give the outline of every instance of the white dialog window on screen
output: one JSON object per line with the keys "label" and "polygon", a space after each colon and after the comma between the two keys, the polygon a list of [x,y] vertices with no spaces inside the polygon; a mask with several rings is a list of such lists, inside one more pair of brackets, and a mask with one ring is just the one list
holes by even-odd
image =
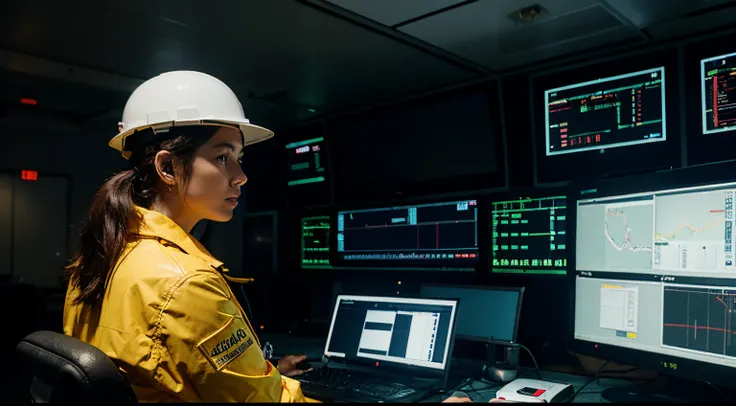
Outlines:
{"label": "white dialog window on screen", "polygon": [[425,361],[431,361],[434,353],[438,326],[440,317],[439,313],[413,313],[410,330],[406,354],[406,359],[411,359]]}
{"label": "white dialog window on screen", "polygon": [[600,328],[631,332],[637,332],[638,308],[638,287],[629,287],[621,285],[606,284],[602,284],[600,291]]}

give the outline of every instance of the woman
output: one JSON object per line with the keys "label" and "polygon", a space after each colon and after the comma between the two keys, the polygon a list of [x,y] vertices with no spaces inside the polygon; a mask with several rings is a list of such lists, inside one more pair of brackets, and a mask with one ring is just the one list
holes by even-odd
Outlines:
{"label": "woman", "polygon": [[181,401],[294,402],[305,401],[298,382],[283,375],[299,375],[296,365],[304,357],[286,356],[276,368],[264,358],[258,337],[227,283],[224,266],[188,233],[199,220],[230,221],[247,178],[240,166],[243,146],[271,138],[273,132],[249,123],[236,96],[226,85],[215,78],[198,72],[170,72],[151,79],[136,89],[126,104],[119,133],[109,144],[130,161],[130,168],[111,177],[97,192],[80,236],[79,247],[66,271],[69,283],[64,312],[64,333],[93,345],[105,352],[125,374],[140,401]]}

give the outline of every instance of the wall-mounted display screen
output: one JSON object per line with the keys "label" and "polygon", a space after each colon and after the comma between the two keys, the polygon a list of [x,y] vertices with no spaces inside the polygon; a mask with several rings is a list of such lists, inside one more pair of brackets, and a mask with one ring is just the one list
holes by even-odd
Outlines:
{"label": "wall-mounted display screen", "polygon": [[356,266],[361,265],[379,267],[393,266],[398,267],[460,268],[473,269],[478,260],[478,209],[476,200],[457,201],[394,207],[387,207],[345,211],[339,211],[337,215],[337,256],[339,261],[347,266]]}
{"label": "wall-mounted display screen", "polygon": [[567,259],[566,248],[567,200],[564,195],[538,198],[525,198],[514,200],[493,202],[491,217],[492,230],[491,251],[491,268],[494,273],[540,274],[566,275]]}
{"label": "wall-mounted display screen", "polygon": [[701,60],[701,98],[702,106],[703,134],[710,134],[728,131],[736,130],[736,52],[707,59]]}
{"label": "wall-mounted display screen", "polygon": [[301,264],[302,268],[330,268],[330,257],[329,253],[330,243],[330,230],[331,228],[329,216],[319,216],[315,217],[307,217],[301,219]]}
{"label": "wall-mounted display screen", "polygon": [[665,71],[663,67],[574,84],[545,91],[545,118],[546,152],[547,156],[591,150],[597,150],[666,140],[665,107]]}
{"label": "wall-mounted display screen", "polygon": [[324,137],[319,137],[306,140],[290,143],[286,145],[288,156],[288,186],[296,186],[314,183],[324,182],[326,179],[325,143]]}

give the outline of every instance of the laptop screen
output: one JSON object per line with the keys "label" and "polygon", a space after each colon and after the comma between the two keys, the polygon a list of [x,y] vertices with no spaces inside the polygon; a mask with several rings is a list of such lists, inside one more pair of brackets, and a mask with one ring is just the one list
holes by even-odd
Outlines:
{"label": "laptop screen", "polygon": [[444,370],[448,359],[457,305],[457,300],[448,300],[338,295],[325,348],[325,356],[362,360],[375,360],[377,365],[382,361],[435,370]]}

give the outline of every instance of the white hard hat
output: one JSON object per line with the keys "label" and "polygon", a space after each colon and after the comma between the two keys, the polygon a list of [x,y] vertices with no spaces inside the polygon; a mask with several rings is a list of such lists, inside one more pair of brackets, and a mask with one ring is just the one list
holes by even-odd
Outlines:
{"label": "white hard hat", "polygon": [[124,158],[129,158],[130,152],[124,150],[125,139],[137,131],[150,128],[156,131],[165,130],[174,126],[182,126],[208,124],[236,125],[242,133],[245,146],[271,138],[274,134],[268,129],[251,124],[244,114],[242,106],[234,92],[220,80],[207,74],[193,71],[171,71],[147,80],[134,91],[126,103],[122,120],[119,125],[119,134],[109,142],[109,146],[123,153]]}

